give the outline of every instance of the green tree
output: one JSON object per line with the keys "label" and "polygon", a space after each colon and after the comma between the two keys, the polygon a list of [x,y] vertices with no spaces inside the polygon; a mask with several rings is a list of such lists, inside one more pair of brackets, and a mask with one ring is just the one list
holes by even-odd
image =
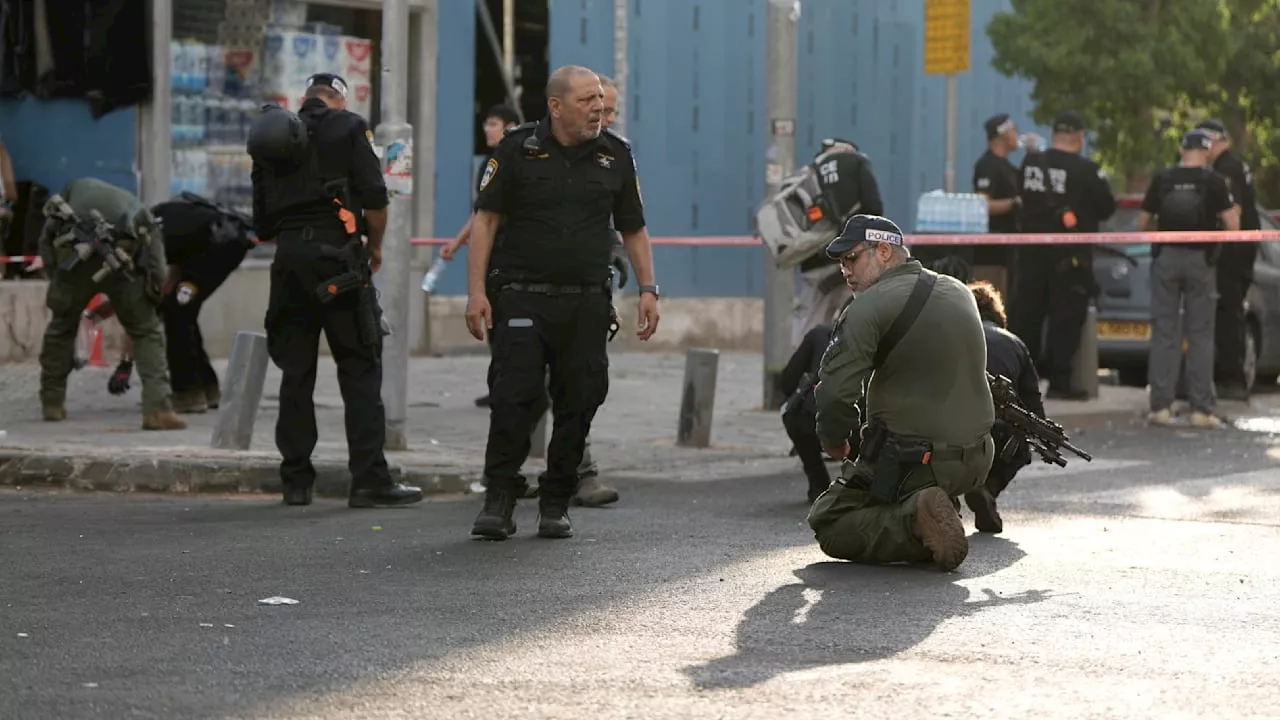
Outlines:
{"label": "green tree", "polygon": [[1191,89],[1209,88],[1225,72],[1230,56],[1221,50],[1229,45],[1228,16],[1224,3],[1186,0],[1011,0],[1012,12],[996,13],[986,28],[995,52],[994,67],[1004,75],[1033,81],[1034,120],[1047,124],[1061,110],[1073,109],[1083,114],[1096,134],[1094,146],[1103,165],[1132,192],[1144,187],[1150,171],[1167,163],[1172,147],[1166,139],[1177,130],[1159,121],[1162,111],[1177,117],[1193,104]]}

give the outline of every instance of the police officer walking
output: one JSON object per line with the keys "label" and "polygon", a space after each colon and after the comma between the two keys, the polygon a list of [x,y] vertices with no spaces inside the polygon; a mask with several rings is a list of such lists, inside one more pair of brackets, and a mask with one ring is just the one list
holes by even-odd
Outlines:
{"label": "police officer walking", "polygon": [[[1249,390],[1245,370],[1245,346],[1247,329],[1244,312],[1244,301],[1253,278],[1253,272],[1258,250],[1258,242],[1231,242],[1222,244],[1217,266],[1217,282],[1218,300],[1215,324],[1215,358],[1214,371],[1218,396],[1225,399],[1247,400]],[[1209,152],[1213,169],[1226,180],[1237,206],[1240,230],[1260,230],[1261,226],[1250,167],[1230,151],[1232,141],[1219,120],[1207,120],[1197,124],[1197,129],[1204,131],[1213,142]]]}
{"label": "police officer walking", "polygon": [[163,290],[166,261],[160,230],[151,214],[131,192],[97,179],[84,178],[71,181],[45,204],[46,221],[39,242],[39,253],[51,277],[46,303],[52,314],[44,336],[40,359],[41,369],[40,392],[44,421],[65,421],[66,380],[73,366],[75,340],[86,305],[99,291],[109,296],[114,313],[132,341],[142,385],[143,430],[183,430],[187,424],[172,411],[163,329],[157,309]]}
{"label": "police officer walking", "polygon": [[[309,505],[316,473],[310,458],[318,440],[313,399],[320,333],[324,333],[336,365],[346,412],[346,431],[352,482],[348,506],[361,507],[414,504],[422,499],[421,489],[393,482],[385,456],[385,413],[380,393],[382,337],[371,275],[380,268],[388,195],[365,119],[346,110],[347,84],[338,76],[324,73],[311,76],[299,114],[269,106],[251,127],[247,149],[253,158],[254,229],[260,239],[277,245],[271,272],[271,290],[265,321],[270,357],[282,371],[276,436],[286,504]],[[367,228],[367,259],[357,224],[362,212]]]}
{"label": "police officer walking", "polygon": [[[638,337],[647,341],[658,328],[658,294],[634,160],[629,144],[601,126],[603,89],[597,75],[585,67],[565,66],[553,72],[546,86],[547,118],[510,131],[486,165],[472,228],[466,320],[472,336],[483,340],[486,328],[494,333],[491,417],[485,460],[486,494],[471,533],[486,539],[505,540],[517,530],[512,516],[518,493],[518,474],[530,451],[530,435],[538,419],[534,413],[549,385],[554,419],[546,472],[539,480],[539,537],[564,538],[573,536],[568,511],[591,422],[608,391],[607,341],[614,321],[611,294],[610,255],[614,239],[609,220],[622,235],[640,286]],[[507,241],[494,249],[494,231],[503,222]]]}
{"label": "police officer walking", "polygon": [[[1048,398],[1087,400],[1087,392],[1071,385],[1072,365],[1095,286],[1091,244],[1051,244],[1020,247],[1016,264],[1011,329],[1025,342],[1041,373],[1049,381]],[[1054,121],[1051,148],[1026,154],[1020,169],[1022,210],[1018,219],[1024,233],[1097,233],[1102,222],[1113,216],[1117,204],[1104,171],[1097,164],[1083,156],[1085,123],[1077,112],[1062,112]],[[1047,358],[1042,353],[1042,331],[1047,318]]]}
{"label": "police officer walking", "polygon": [[[844,460],[841,477],[811,505],[808,521],[823,552],[832,557],[868,564],[933,561],[945,571],[956,567],[966,558],[969,544],[952,499],[981,487],[992,463],[994,407],[986,374],[986,348],[983,329],[970,289],[954,278],[938,275],[910,257],[898,225],[883,217],[854,215],[825,252],[841,262],[841,270],[858,298],[846,307],[821,362],[815,396],[818,436],[829,455]],[[865,417],[861,417],[856,404],[868,379]],[[851,440],[860,444],[855,462]]]}
{"label": "police officer walking", "polygon": [[[1192,410],[1191,425],[1202,428],[1222,428],[1224,423],[1213,414],[1214,398],[1213,378],[1216,265],[1219,243],[1179,243],[1152,243],[1151,292],[1152,331],[1148,363],[1150,423],[1165,426],[1173,425],[1172,407],[1183,356],[1181,334],[1185,334],[1187,345],[1185,372],[1187,395]],[[1212,139],[1203,129],[1186,132],[1181,141],[1182,164],[1160,171],[1152,179],[1145,196],[1139,218],[1140,231],[1214,231],[1219,221],[1230,232],[1240,228],[1234,199],[1223,177],[1208,168]]]}
{"label": "police officer walking", "polygon": [[165,327],[167,356],[171,377],[174,411],[181,413],[200,413],[219,407],[221,398],[219,380],[206,351],[198,320],[203,305],[241,263],[253,244],[251,218],[192,193],[184,193],[173,199],[156,205],[151,211],[162,223],[167,260],[169,264],[169,286],[160,308]]}

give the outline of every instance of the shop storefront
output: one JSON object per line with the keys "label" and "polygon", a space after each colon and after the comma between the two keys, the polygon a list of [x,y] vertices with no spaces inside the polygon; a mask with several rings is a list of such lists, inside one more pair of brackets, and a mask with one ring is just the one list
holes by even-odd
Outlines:
{"label": "shop storefront", "polygon": [[293,0],[172,0],[173,29],[169,49],[170,142],[169,195],[189,191],[248,212],[251,208],[250,160],[244,148],[249,124],[263,103],[275,103],[294,110],[299,107],[307,76],[319,72],[335,72],[346,78],[350,89],[348,109],[365,117],[371,126],[377,123],[376,63],[380,13],[367,2],[311,4]]}

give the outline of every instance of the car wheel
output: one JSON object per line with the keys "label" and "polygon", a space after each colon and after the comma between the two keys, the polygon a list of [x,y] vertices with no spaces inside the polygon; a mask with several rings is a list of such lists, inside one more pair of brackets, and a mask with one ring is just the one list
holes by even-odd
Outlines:
{"label": "car wheel", "polygon": [[1130,367],[1128,368],[1119,368],[1118,375],[1120,384],[1124,386],[1137,387],[1146,387],[1147,383],[1147,367]]}
{"label": "car wheel", "polygon": [[1246,390],[1251,392],[1257,380],[1258,352],[1257,330],[1251,321],[1246,327],[1244,347],[1243,370]]}

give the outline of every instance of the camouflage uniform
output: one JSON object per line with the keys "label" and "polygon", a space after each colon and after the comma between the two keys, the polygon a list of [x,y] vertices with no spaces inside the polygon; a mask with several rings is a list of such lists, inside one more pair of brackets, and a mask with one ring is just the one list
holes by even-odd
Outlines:
{"label": "camouflage uniform", "polygon": [[914,466],[906,475],[895,504],[876,504],[868,492],[875,468],[862,459],[843,462],[842,475],[813,504],[807,519],[823,552],[833,557],[862,563],[922,562],[937,558],[922,538],[917,520],[923,505],[956,513],[949,500],[982,486],[995,453],[989,432],[995,415],[985,374],[986,350],[983,328],[970,289],[952,278],[940,275],[917,320],[873,375],[871,366],[881,339],[904,305],[923,269],[917,260],[909,260],[887,270],[881,280],[863,292],[839,316],[836,331],[822,359],[815,396],[818,435],[825,447],[838,447],[850,438],[855,453],[859,419],[855,404],[869,375],[866,398],[868,416],[882,421],[893,434],[930,441],[934,448],[930,464]]}
{"label": "camouflage uniform", "polygon": [[[67,379],[73,365],[75,343],[84,307],[100,291],[109,297],[116,316],[133,342],[138,370],[142,383],[143,429],[180,429],[186,425],[172,413],[164,334],[157,308],[167,264],[159,228],[150,213],[132,193],[96,179],[86,178],[71,181],[44,207],[47,218],[40,240],[39,252],[51,277],[45,304],[53,314],[45,332],[40,358],[41,374],[40,396],[46,421],[64,420]],[[131,280],[119,272],[109,272],[96,283],[93,276],[105,267],[102,257],[91,255],[67,271],[58,265],[76,253],[71,244],[58,240],[71,230],[71,222],[52,216],[63,200],[78,220],[88,219],[95,209],[112,228],[117,247],[132,258]]]}

